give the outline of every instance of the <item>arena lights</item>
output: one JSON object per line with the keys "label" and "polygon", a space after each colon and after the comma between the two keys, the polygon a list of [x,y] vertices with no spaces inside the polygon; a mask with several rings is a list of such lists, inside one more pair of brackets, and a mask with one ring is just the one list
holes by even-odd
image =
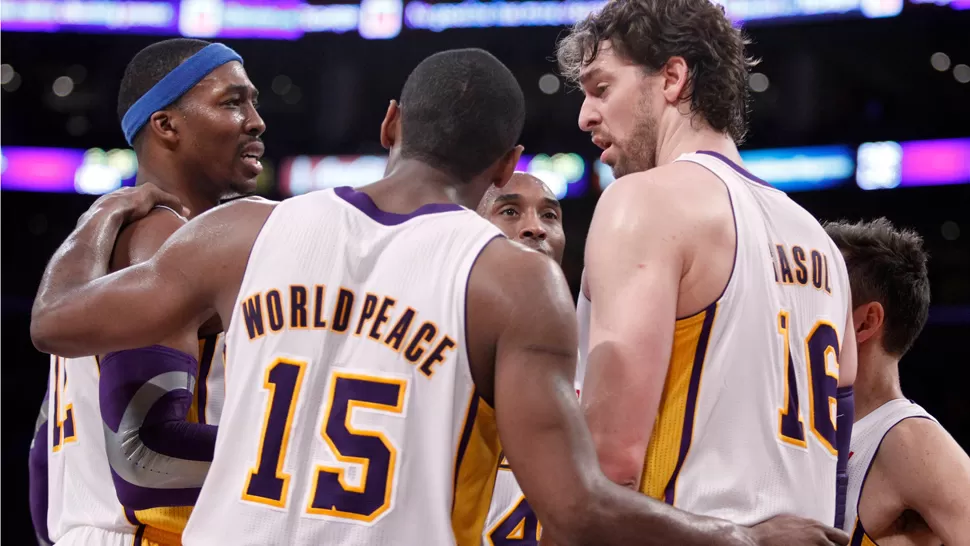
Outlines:
{"label": "arena lights", "polygon": [[858,186],[865,190],[935,185],[944,185],[970,183],[970,138],[959,139],[867,143],[860,146],[858,152],[858,166],[856,177]]}
{"label": "arena lights", "polygon": [[280,173],[280,191],[283,195],[290,196],[300,195],[313,191],[344,186],[358,187],[376,181],[383,177],[387,160],[387,156],[369,155],[341,156],[312,156],[302,155],[284,159],[281,164]]}
{"label": "arena lights", "polygon": [[[311,5],[302,0],[4,0],[0,5],[4,31],[157,34],[212,38],[255,38],[288,40],[297,39],[306,33],[343,33],[356,30],[364,39],[389,39],[398,36],[403,28],[436,31],[458,28],[530,27],[571,25],[605,4],[605,0],[556,0],[494,1],[430,2],[395,0],[363,0],[358,3],[323,5]],[[849,15],[871,18],[896,16],[902,11],[904,0],[717,0],[733,20],[743,22]],[[954,9],[970,9],[970,0],[910,0],[914,4],[930,3],[949,6]]]}
{"label": "arena lights", "polygon": [[92,194],[103,194],[125,186],[134,185],[137,163],[134,151],[129,149],[114,149],[106,151],[99,148],[93,148],[88,150],[74,149],[23,147],[3,147],[0,151],[0,189],[5,190]]}
{"label": "arena lights", "polygon": [[[744,165],[753,175],[786,192],[811,191],[849,186],[854,178],[858,187],[864,190],[970,183],[970,138],[901,142],[874,142],[861,144],[857,149],[847,146],[825,146],[741,151]],[[132,150],[36,148],[7,146],[2,148],[0,190],[102,194],[133,183],[137,163]],[[383,178],[388,157],[381,155],[326,156],[300,155],[283,159],[279,168],[279,192],[285,196],[301,195],[308,192],[342,186],[358,187]],[[516,170],[528,172],[545,182],[560,199],[582,197],[591,185],[602,192],[613,180],[611,169],[597,160],[589,162],[576,153],[523,155]],[[267,194],[275,182],[275,172],[269,160],[264,160],[265,169],[258,182],[259,193]]]}
{"label": "arena lights", "polygon": [[561,153],[550,156],[542,154],[532,156],[523,154],[515,170],[526,172],[543,181],[559,199],[577,197],[584,195],[588,185],[587,167],[582,157],[573,153]]}

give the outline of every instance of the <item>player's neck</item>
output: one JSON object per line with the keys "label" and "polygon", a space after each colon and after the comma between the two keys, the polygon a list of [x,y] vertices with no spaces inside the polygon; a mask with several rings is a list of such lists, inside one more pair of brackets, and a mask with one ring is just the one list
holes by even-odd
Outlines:
{"label": "player's neck", "polygon": [[735,142],[725,133],[716,131],[700,119],[693,119],[679,116],[677,120],[672,122],[666,126],[661,121],[661,129],[656,158],[658,166],[673,162],[680,156],[687,153],[692,153],[703,150],[717,152],[740,164],[740,157]]}
{"label": "player's neck", "polygon": [[[190,210],[189,219],[193,218],[213,208],[219,204],[219,195],[207,195],[198,190],[204,185],[191,182],[183,179],[177,175],[175,170],[163,169],[153,169],[148,166],[139,166],[136,176],[136,186],[150,181],[164,191],[173,195],[179,199],[182,205]],[[158,176],[159,172],[169,172],[167,176]]]}
{"label": "player's neck", "polygon": [[879,354],[864,354],[860,350],[858,372],[853,387],[855,402],[855,415],[854,420],[858,421],[891,400],[905,398],[902,392],[899,379],[898,364],[898,359],[880,352]]}
{"label": "player's neck", "polygon": [[471,183],[464,183],[448,173],[420,161],[409,159],[398,159],[387,173],[383,179],[360,190],[370,196],[381,210],[394,213],[407,214],[426,204],[457,204],[475,210],[482,195],[476,195],[476,190]]}

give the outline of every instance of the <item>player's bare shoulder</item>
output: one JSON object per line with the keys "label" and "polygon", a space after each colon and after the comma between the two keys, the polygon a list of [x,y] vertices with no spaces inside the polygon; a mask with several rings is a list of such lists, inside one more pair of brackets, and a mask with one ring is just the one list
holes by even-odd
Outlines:
{"label": "player's bare shoulder", "polygon": [[158,206],[146,216],[125,226],[120,232],[116,242],[110,265],[111,272],[149,260],[165,242],[169,237],[186,223],[187,219],[168,207]]}

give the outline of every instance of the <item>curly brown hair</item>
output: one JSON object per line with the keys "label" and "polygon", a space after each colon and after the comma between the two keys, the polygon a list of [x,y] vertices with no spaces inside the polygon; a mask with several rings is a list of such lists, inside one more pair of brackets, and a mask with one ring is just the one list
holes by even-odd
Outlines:
{"label": "curly brown hair", "polygon": [[746,122],[749,98],[747,77],[749,68],[758,62],[745,56],[745,46],[750,42],[741,30],[733,26],[722,7],[708,0],[611,0],[602,9],[578,23],[557,45],[557,56],[561,72],[570,81],[577,83],[581,70],[595,60],[602,42],[608,39],[617,55],[640,65],[651,72],[659,71],[672,56],[684,57],[689,70],[688,83],[682,100],[689,101],[691,114],[699,114],[715,130],[728,133],[737,143],[742,142],[747,132]]}

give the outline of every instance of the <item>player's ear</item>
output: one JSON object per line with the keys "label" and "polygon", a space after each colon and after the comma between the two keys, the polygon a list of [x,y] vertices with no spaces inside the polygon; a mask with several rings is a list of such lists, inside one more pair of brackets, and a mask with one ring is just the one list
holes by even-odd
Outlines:
{"label": "player's ear", "polygon": [[869,302],[856,307],[853,313],[853,321],[856,333],[856,340],[859,345],[871,339],[882,328],[885,318],[883,306],[878,302]]}
{"label": "player's ear", "polygon": [[499,161],[498,167],[494,172],[494,178],[490,181],[496,188],[500,188],[506,185],[514,173],[524,148],[522,145],[517,145],[503,156]]}
{"label": "player's ear", "polygon": [[178,129],[179,130],[180,121],[170,110],[161,110],[152,114],[144,128],[155,134],[157,138],[166,143],[173,145],[177,143],[179,139]]}
{"label": "player's ear", "polygon": [[399,139],[400,131],[400,110],[396,101],[391,99],[384,119],[381,125],[380,139],[382,146],[389,151]]}
{"label": "player's ear", "polygon": [[664,65],[660,71],[663,81],[662,89],[664,97],[668,103],[674,104],[678,104],[681,100],[688,84],[689,76],[689,68],[684,58],[680,56],[672,56]]}

